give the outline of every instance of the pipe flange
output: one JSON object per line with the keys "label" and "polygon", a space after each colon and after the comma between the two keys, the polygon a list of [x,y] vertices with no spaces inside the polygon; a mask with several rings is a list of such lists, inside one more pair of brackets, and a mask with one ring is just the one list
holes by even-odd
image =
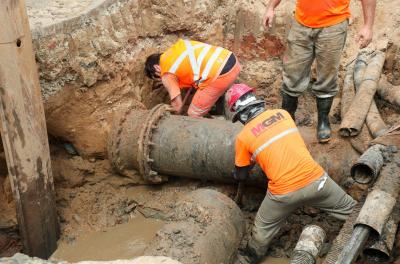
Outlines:
{"label": "pipe flange", "polygon": [[145,109],[144,105],[136,103],[134,103],[127,108],[125,112],[122,113],[121,118],[119,118],[118,123],[117,125],[114,125],[114,127],[119,128],[115,131],[112,131],[112,135],[109,138],[108,155],[112,164],[118,171],[120,173],[123,175],[130,177],[129,173],[126,169],[124,164],[119,157],[120,157],[120,153],[121,149],[120,149],[122,138],[121,136],[123,132],[124,126],[125,121],[126,122],[127,118],[131,113],[133,110],[138,109]]}
{"label": "pipe flange", "polygon": [[161,176],[155,171],[151,170],[151,164],[154,160],[150,158],[150,146],[155,145],[151,141],[153,130],[157,128],[157,124],[160,119],[166,114],[171,112],[172,110],[171,106],[164,104],[159,104],[151,109],[143,125],[139,135],[138,142],[138,152],[137,159],[139,166],[139,171],[143,178],[148,181],[152,183],[161,183],[167,180],[166,176]]}

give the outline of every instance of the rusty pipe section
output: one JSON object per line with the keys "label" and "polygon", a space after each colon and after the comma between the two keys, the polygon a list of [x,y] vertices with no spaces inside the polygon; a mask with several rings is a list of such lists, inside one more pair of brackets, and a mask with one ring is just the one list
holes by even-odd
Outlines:
{"label": "rusty pipe section", "polygon": [[293,252],[293,256],[292,256],[290,264],[315,264],[317,260],[319,253],[326,238],[326,234],[324,230],[320,227],[316,225],[307,225],[303,230]]}
{"label": "rusty pipe section", "polygon": [[378,85],[378,83],[382,70],[385,59],[385,55],[383,52],[377,51],[371,59],[365,71],[362,83],[361,82],[360,87],[351,103],[350,107],[343,118],[340,128],[340,134],[347,137],[350,136],[354,136],[358,135],[364,123],[366,118],[372,101]]}
{"label": "rusty pipe section", "polygon": [[383,149],[385,149],[385,146],[377,144],[371,147],[366,151],[362,154],[355,164],[351,168],[351,175],[354,180],[359,183],[363,184],[367,184],[373,182],[377,177],[382,167],[384,162],[382,152]]}
{"label": "rusty pipe section", "polygon": [[[374,139],[375,138],[382,135],[387,131],[388,127],[383,120],[381,116],[377,107],[374,99],[372,99],[371,105],[367,114],[365,122]],[[370,53],[361,51],[363,52],[359,52],[354,65],[354,82],[355,90],[358,91],[362,82],[364,79],[364,74],[368,64],[368,61],[371,55]]]}
{"label": "rusty pipe section", "polygon": [[388,82],[386,76],[382,76],[381,81],[380,79],[379,85],[377,91],[377,95],[378,93],[379,97],[388,102],[398,109],[400,109],[400,86],[395,86]]}
{"label": "rusty pipe section", "polygon": [[343,118],[347,112],[355,95],[355,92],[353,75],[355,64],[356,63],[350,63],[346,68],[346,73],[344,78],[343,89],[342,87],[341,106],[341,117]]}
{"label": "rusty pipe section", "polygon": [[400,178],[398,174],[398,164],[400,160],[400,154],[396,153],[397,149],[392,155],[392,160],[383,167],[381,174],[372,191],[368,195],[355,222],[354,230],[350,239],[339,256],[336,263],[341,264],[346,263],[350,264],[354,262],[360,253],[370,235],[373,234],[382,237],[384,233],[385,227],[396,204],[400,189]]}
{"label": "rusty pipe section", "polygon": [[[108,157],[118,172],[128,176],[132,170],[137,170],[149,183],[159,183],[167,180],[164,175],[168,175],[221,182],[233,182],[232,172],[234,168],[234,145],[236,136],[243,127],[239,124],[233,124],[229,121],[213,119],[196,119],[184,116],[170,115],[168,105],[159,105],[150,110],[138,110],[121,113],[114,118],[114,123],[111,128],[110,137],[108,141]],[[329,173],[332,178],[338,182],[348,175],[350,168],[358,157],[357,153],[346,140],[336,137],[332,145],[322,145],[317,142],[312,128],[304,127],[299,129],[314,159]],[[252,172],[248,180],[251,185],[266,186],[266,177],[257,165]]]}
{"label": "rusty pipe section", "polygon": [[377,262],[389,262],[394,244],[398,225],[398,214],[392,214],[383,229],[382,235],[377,238],[372,239],[363,252],[365,256]]}
{"label": "rusty pipe section", "polygon": [[171,257],[183,263],[191,263],[195,264],[210,263],[232,263],[237,253],[237,249],[244,232],[245,223],[243,215],[240,209],[233,200],[221,193],[210,189],[198,189],[183,197],[175,207],[168,218],[169,222],[159,231],[144,253],[145,255],[162,256]]}

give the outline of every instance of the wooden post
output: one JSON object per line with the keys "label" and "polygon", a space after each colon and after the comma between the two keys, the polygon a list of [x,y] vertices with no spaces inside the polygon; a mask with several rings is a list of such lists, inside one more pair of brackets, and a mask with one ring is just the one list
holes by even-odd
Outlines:
{"label": "wooden post", "polygon": [[56,212],[53,183],[46,126],[37,69],[33,52],[31,36],[24,0],[0,0],[0,110],[1,132],[13,193],[17,209],[17,216],[25,253],[29,255],[47,259],[56,248],[59,235],[59,227]]}

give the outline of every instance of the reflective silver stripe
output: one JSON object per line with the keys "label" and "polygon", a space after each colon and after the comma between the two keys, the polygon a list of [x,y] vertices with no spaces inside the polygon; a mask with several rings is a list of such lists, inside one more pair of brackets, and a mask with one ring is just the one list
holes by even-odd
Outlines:
{"label": "reflective silver stripe", "polygon": [[194,73],[194,81],[199,81],[200,73],[201,66],[204,59],[206,55],[209,51],[211,49],[211,45],[206,45],[202,50],[197,60],[197,66],[198,71]]}
{"label": "reflective silver stripe", "polygon": [[188,40],[184,40],[185,45],[188,52],[188,55],[192,70],[192,71],[194,75],[193,80],[195,81],[199,79],[199,74],[200,70],[197,62],[196,59],[193,46],[191,44]]}
{"label": "reflective silver stripe", "polygon": [[[183,52],[182,53],[170,68],[168,71],[168,72],[172,73],[176,73],[176,72],[178,68],[182,62],[188,55],[188,50],[187,50]],[[202,44],[197,44],[193,46],[191,44],[191,47],[193,47],[193,50],[200,48],[201,48],[207,45],[208,44],[200,43]]]}
{"label": "reflective silver stripe", "polygon": [[[184,40],[185,45],[187,50],[181,54],[170,68],[168,72],[172,73],[176,73],[176,72],[180,65],[186,57],[189,57],[190,64],[194,75],[193,80],[197,85],[207,79],[212,67],[220,54],[224,49],[220,47],[217,47],[214,52],[211,56],[206,65],[202,74],[201,79],[200,78],[200,71],[201,65],[205,57],[211,48],[212,46],[208,44],[201,43],[201,44],[192,45],[189,40]],[[194,50],[198,48],[203,48],[199,55],[196,61]]]}
{"label": "reflective silver stripe", "polygon": [[257,149],[253,154],[251,158],[251,161],[254,162],[258,154],[261,152],[270,145],[276,141],[288,135],[289,134],[296,132],[298,132],[298,129],[296,128],[291,128],[287,130],[286,130],[275,136],[270,139],[258,148]]}
{"label": "reflective silver stripe", "polygon": [[202,79],[201,77],[200,83],[207,79],[213,65],[217,59],[220,54],[223,50],[221,47],[217,47],[216,49],[207,63],[207,64],[202,74]]}

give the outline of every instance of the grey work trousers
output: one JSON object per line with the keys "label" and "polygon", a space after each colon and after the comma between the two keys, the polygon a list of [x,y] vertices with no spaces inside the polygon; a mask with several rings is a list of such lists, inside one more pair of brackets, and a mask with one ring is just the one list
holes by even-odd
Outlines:
{"label": "grey work trousers", "polygon": [[260,258],[265,255],[269,245],[273,238],[278,232],[288,216],[295,210],[305,205],[315,207],[327,212],[336,218],[343,220],[351,213],[357,202],[350,196],[325,173],[323,176],[310,184],[296,191],[282,195],[273,195],[268,191],[257,213],[252,231],[252,235],[248,245]]}
{"label": "grey work trousers", "polygon": [[339,64],[342,51],[346,40],[348,24],[348,20],[332,26],[321,28],[310,28],[302,25],[293,19],[292,25],[287,38],[288,45],[283,58],[283,79],[282,92],[294,97],[297,97],[306,90],[310,83],[311,71],[311,66],[315,58],[316,61],[317,79],[312,86],[312,91],[318,98],[327,98],[336,95],[339,89],[337,84]]}

